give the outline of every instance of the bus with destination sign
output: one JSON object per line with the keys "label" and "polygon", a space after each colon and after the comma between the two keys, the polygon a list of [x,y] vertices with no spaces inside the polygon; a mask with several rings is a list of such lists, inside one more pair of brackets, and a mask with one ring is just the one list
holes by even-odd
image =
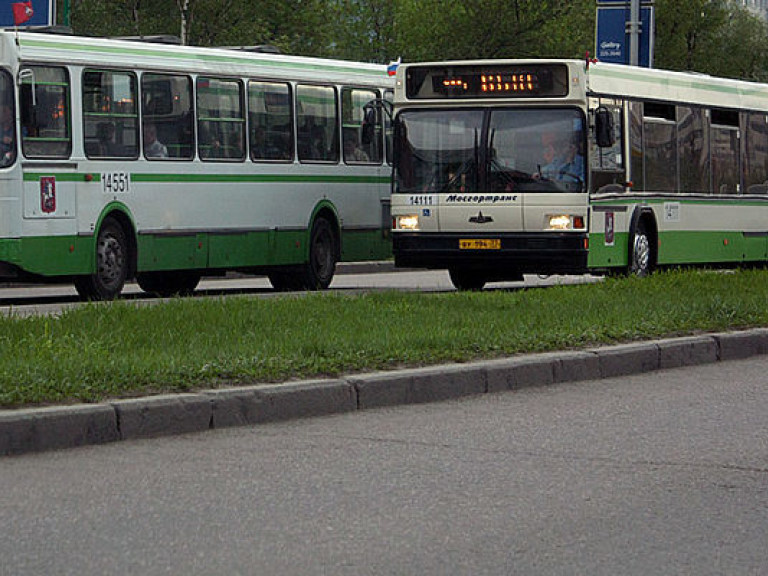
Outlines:
{"label": "bus with destination sign", "polygon": [[733,266],[768,263],[768,86],[750,82],[578,60],[492,60],[401,64],[397,72],[394,101],[394,171],[392,201],[393,251],[397,266],[447,269],[457,289],[480,289],[488,282],[521,279],[523,274],[571,274],[623,272],[645,275],[658,267],[685,265]]}
{"label": "bus with destination sign", "polygon": [[318,59],[232,49],[218,49],[26,32],[0,32],[0,281],[72,281],[83,298],[112,299],[120,294],[126,281],[134,277],[144,291],[164,295],[192,292],[202,277],[236,271],[268,275],[276,290],[323,289],[331,283],[337,261],[384,259],[391,255],[389,202],[391,170],[387,120],[378,112],[365,110],[370,100],[391,98],[393,82],[384,65]]}

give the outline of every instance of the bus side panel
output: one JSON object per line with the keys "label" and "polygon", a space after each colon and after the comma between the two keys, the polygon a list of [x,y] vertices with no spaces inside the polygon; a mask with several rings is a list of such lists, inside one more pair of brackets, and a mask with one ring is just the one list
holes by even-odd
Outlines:
{"label": "bus side panel", "polygon": [[87,273],[90,269],[93,250],[93,237],[75,236],[30,236],[19,239],[7,239],[0,241],[0,260],[23,267],[24,271],[42,276],[75,275]]}
{"label": "bus side panel", "polygon": [[588,264],[590,268],[626,267],[628,263],[628,255],[630,216],[633,210],[624,204],[600,203],[592,206],[590,213],[589,226],[590,226]]}

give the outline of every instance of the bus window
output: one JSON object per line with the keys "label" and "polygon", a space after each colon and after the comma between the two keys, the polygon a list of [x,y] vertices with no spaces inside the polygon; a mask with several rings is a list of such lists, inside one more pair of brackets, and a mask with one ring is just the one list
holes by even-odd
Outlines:
{"label": "bus window", "polygon": [[585,183],[585,167],[583,114],[575,109],[499,109],[492,111],[489,132],[489,188],[494,191],[510,191],[514,189],[531,189],[553,191],[582,191]]}
{"label": "bus window", "polygon": [[680,175],[679,191],[683,193],[708,193],[710,176],[709,169],[709,143],[704,112],[701,108],[682,106],[678,106],[677,130],[678,134],[678,156]]}
{"label": "bus window", "polygon": [[69,81],[66,69],[55,67],[29,66],[20,72],[20,97],[22,132],[22,150],[25,156],[31,158],[66,158],[70,155],[72,143],[70,130]]}
{"label": "bus window", "polygon": [[290,85],[286,83],[273,83],[250,81],[249,86],[249,107],[250,155],[252,160],[257,161],[265,160],[282,161],[289,161],[293,159],[293,136],[292,103]]}
{"label": "bus window", "polygon": [[739,155],[740,151],[739,136],[739,116],[736,111],[713,109],[711,113],[711,157],[713,192],[717,194],[737,194],[740,190]]}
{"label": "bus window", "polygon": [[371,101],[378,98],[378,92],[371,90],[353,89],[345,88],[342,92],[342,130],[344,158],[345,163],[372,163],[379,164],[382,160],[382,153],[380,111],[374,110],[377,120],[370,138],[363,139],[363,124],[365,117],[365,105]]}
{"label": "bus window", "polygon": [[150,159],[192,159],[194,152],[192,93],[191,79],[187,76],[148,74],[142,75],[142,125],[144,156]]}
{"label": "bus window", "polygon": [[132,73],[111,71],[88,70],[83,73],[83,105],[84,139],[86,155],[90,158],[138,158],[138,117],[136,76]]}
{"label": "bus window", "polygon": [[755,194],[768,194],[768,116],[764,113],[749,113],[746,118],[746,130],[745,181],[745,192]]}
{"label": "bus window", "polygon": [[[624,169],[622,128],[623,124],[622,120],[623,102],[619,99],[600,98],[590,100],[590,108],[591,128],[589,134],[589,151],[591,179],[591,190],[597,192],[601,190],[623,188],[626,181]],[[598,145],[597,124],[597,114],[608,114],[610,119],[602,129],[613,131],[604,135],[613,144],[602,147]]]}
{"label": "bus window", "polygon": [[448,113],[441,111],[413,113],[404,112],[399,115],[395,133],[396,162],[398,166],[396,177],[397,192],[439,192],[452,191],[473,192],[477,190],[477,168],[474,160],[479,157],[479,137],[482,129],[483,113],[478,110],[453,110]]}
{"label": "bus window", "polygon": [[629,124],[630,156],[629,160],[630,166],[630,179],[633,185],[634,189],[640,191],[644,190],[644,159],[643,136],[643,104],[640,102],[629,102]]}
{"label": "bus window", "polygon": [[13,82],[9,74],[4,71],[0,71],[0,167],[6,167],[12,164],[16,158],[16,138],[13,90]]}
{"label": "bus window", "polygon": [[317,161],[338,162],[339,156],[337,106],[335,89],[331,87],[304,85],[297,85],[297,123],[298,127],[297,142],[299,161]]}
{"label": "bus window", "polygon": [[245,122],[242,89],[242,84],[238,80],[198,77],[197,83],[198,145],[200,157],[205,160],[243,160],[245,155]]}
{"label": "bus window", "polygon": [[661,103],[645,102],[644,107],[644,116],[643,123],[644,135],[645,189],[649,191],[662,192],[675,192],[677,188],[677,154],[676,119],[675,106]]}

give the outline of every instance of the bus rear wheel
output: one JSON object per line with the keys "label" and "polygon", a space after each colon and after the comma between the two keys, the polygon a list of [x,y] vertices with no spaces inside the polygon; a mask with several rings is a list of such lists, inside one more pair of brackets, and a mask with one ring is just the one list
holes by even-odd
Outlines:
{"label": "bus rear wheel", "polygon": [[313,224],[310,235],[309,260],[304,267],[304,288],[312,291],[316,290],[327,289],[331,283],[334,275],[339,253],[339,245],[332,225],[325,217],[318,217]]}
{"label": "bus rear wheel", "polygon": [[475,270],[471,270],[458,268],[453,268],[449,270],[449,275],[452,282],[456,289],[460,291],[479,291],[483,289],[487,281],[481,272]]}
{"label": "bus rear wheel", "polygon": [[129,248],[126,234],[123,228],[114,218],[108,217],[103,222],[96,239],[96,270],[94,274],[75,278],[75,288],[81,297],[91,300],[111,300],[119,296],[128,277],[129,271]]}
{"label": "bus rear wheel", "polygon": [[137,276],[137,282],[140,288],[145,292],[162,297],[179,296],[187,296],[192,294],[196,288],[199,282],[201,277],[200,273],[192,271],[181,270],[179,271],[155,272],[148,272],[142,273]]}
{"label": "bus rear wheel", "polygon": [[645,222],[640,220],[632,237],[630,252],[629,274],[641,277],[647,276],[652,272],[653,266],[653,258],[651,242]]}

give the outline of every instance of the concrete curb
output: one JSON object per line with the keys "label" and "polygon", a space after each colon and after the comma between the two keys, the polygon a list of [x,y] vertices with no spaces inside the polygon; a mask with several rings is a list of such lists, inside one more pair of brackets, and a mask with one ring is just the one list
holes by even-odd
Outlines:
{"label": "concrete curb", "polygon": [[390,406],[441,401],[473,395],[517,390],[529,387],[624,376],[658,370],[740,359],[768,353],[768,329],[762,329],[659,340],[581,350],[527,355],[486,361],[355,375],[333,380],[318,380],[203,391],[191,394],[176,394],[115,401],[97,404],[0,411],[0,455],[14,455],[133,439],[148,438],[334,414]]}

